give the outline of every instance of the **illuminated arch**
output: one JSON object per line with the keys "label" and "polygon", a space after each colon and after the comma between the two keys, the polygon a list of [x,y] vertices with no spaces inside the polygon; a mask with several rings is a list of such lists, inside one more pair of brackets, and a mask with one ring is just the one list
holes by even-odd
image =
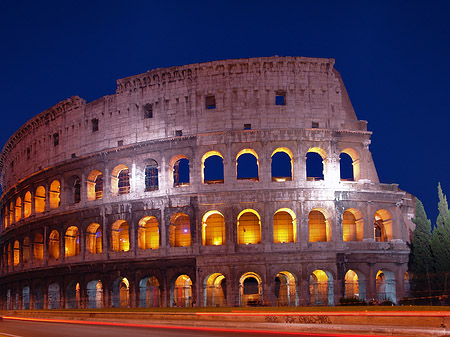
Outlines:
{"label": "illuminated arch", "polygon": [[48,254],[51,259],[58,259],[60,255],[60,236],[58,230],[54,230],[50,233],[49,237],[49,241],[48,246],[49,244],[48,250]]}
{"label": "illuminated arch", "polygon": [[21,219],[22,215],[22,201],[21,197],[17,197],[15,203],[15,222],[17,222]]}
{"label": "illuminated arch", "polygon": [[111,236],[112,242],[112,250],[116,252],[125,252],[129,251],[130,247],[129,234],[129,225],[127,221],[119,219],[114,222],[111,227],[112,231],[111,232],[112,238]]}
{"label": "illuminated arch", "polygon": [[239,284],[239,306],[248,306],[259,305],[263,304],[263,298],[262,279],[257,273],[251,272],[247,272],[240,277]]}
{"label": "illuminated arch", "polygon": [[112,171],[111,178],[111,184],[112,194],[115,195],[119,195],[126,194],[130,193],[130,180],[129,169],[126,165],[122,164],[115,166]]}
{"label": "illuminated arch", "polygon": [[311,305],[334,305],[334,288],[333,277],[331,273],[325,270],[315,270],[310,276],[309,281],[310,295],[310,299]]}
{"label": "illuminated arch", "polygon": [[276,306],[298,306],[298,297],[296,284],[296,280],[295,276],[291,273],[287,271],[281,271],[276,275],[275,280],[275,285],[274,289],[276,301],[277,301]]}
{"label": "illuminated arch", "polygon": [[80,239],[78,227],[74,226],[69,226],[71,227],[68,227],[65,233],[65,256],[68,257],[79,255],[80,251],[80,246],[79,239]]}
{"label": "illuminated arch", "polygon": [[344,154],[348,155],[351,159],[352,163],[351,162],[352,167],[350,168],[353,173],[353,180],[357,182],[360,178],[360,159],[359,155],[357,151],[351,148],[346,148],[340,152],[342,153],[340,154]]}
{"label": "illuminated arch", "polygon": [[102,253],[102,232],[100,224],[96,223],[92,223],[87,227],[86,232],[86,249],[88,253],[93,254],[98,254]]}
{"label": "illuminated arch", "polygon": [[331,241],[331,220],[327,211],[321,208],[316,208],[310,211],[308,218],[309,218],[309,242],[327,242]]}
{"label": "illuminated arch", "polygon": [[94,200],[98,200],[103,198],[103,173],[96,169],[92,171],[91,171],[89,175],[88,174],[87,185],[87,199],[91,201]]}
{"label": "illuminated arch", "polygon": [[327,155],[326,151],[319,147],[312,147],[308,149],[306,156],[306,172],[307,180],[312,181],[324,180],[325,178]]}
{"label": "illuminated arch", "polygon": [[223,214],[216,210],[212,210],[205,213],[202,220],[202,245],[221,245],[225,244],[225,222]]}
{"label": "illuminated arch", "polygon": [[[259,158],[255,150],[251,149],[243,149],[236,155],[236,176],[238,180],[248,180],[259,181]],[[250,170],[247,172],[246,170]]]}
{"label": "illuminated arch", "polygon": [[139,285],[139,307],[143,308],[148,307],[160,307],[161,305],[160,297],[161,297],[160,287],[160,283],[154,275],[150,277],[146,277],[140,280]]}
{"label": "illuminated arch", "polygon": [[81,307],[81,303],[80,284],[75,281],[71,281],[66,288],[65,301],[66,305],[65,308],[68,309],[80,309]]}
{"label": "illuminated arch", "polygon": [[129,289],[130,285],[128,279],[124,277],[119,277],[113,282],[112,291],[112,306],[116,308],[125,308],[129,307],[130,302],[128,301],[130,300],[129,295]]}
{"label": "illuminated arch", "polygon": [[42,186],[38,186],[35,193],[35,212],[37,213],[41,213],[45,211],[46,196],[45,195],[45,188]]}
{"label": "illuminated arch", "polygon": [[170,223],[171,221],[170,230],[170,236],[169,240],[170,242],[170,246],[175,247],[180,247],[191,246],[191,236],[190,219],[186,214],[182,213],[177,213],[171,216]]}
{"label": "illuminated arch", "polygon": [[206,277],[204,281],[203,287],[203,291],[204,297],[203,295],[204,302],[203,306],[208,307],[225,307],[226,305],[227,292],[226,287],[226,280],[224,275],[220,273],[213,273]]}
{"label": "illuminated arch", "polygon": [[158,172],[158,163],[153,159],[149,159],[144,162],[146,163],[145,170],[145,190],[146,192],[150,191],[154,191],[159,189]]}
{"label": "illuminated arch", "polygon": [[33,246],[33,256],[35,260],[42,261],[43,259],[43,244],[44,242],[43,237],[41,233],[36,233],[34,237]]}
{"label": "illuminated arch", "polygon": [[32,192],[28,191],[25,193],[24,202],[24,217],[26,218],[30,216],[31,214],[32,207],[31,202],[31,193]]}
{"label": "illuminated arch", "polygon": [[255,210],[251,209],[245,209],[239,213],[238,218],[237,224],[238,234],[238,244],[257,244],[261,243],[261,219],[259,215]]}
{"label": "illuminated arch", "polygon": [[392,216],[388,211],[384,209],[380,209],[375,213],[374,218],[374,240],[381,242],[389,241],[393,239]]}
{"label": "illuminated arch", "polygon": [[208,184],[215,184],[224,182],[224,166],[223,162],[224,158],[220,152],[216,151],[209,151],[202,156],[201,163],[201,168],[202,182]]}
{"label": "illuminated arch", "polygon": [[59,181],[57,180],[55,180],[51,183],[49,193],[49,199],[50,207],[51,209],[58,208],[60,205],[60,197],[61,185]]}
{"label": "illuminated arch", "polygon": [[392,271],[385,269],[380,269],[376,275],[376,287],[377,297],[378,301],[391,301],[396,304],[396,282],[394,273]]}
{"label": "illuminated arch", "polygon": [[176,155],[170,159],[169,164],[169,169],[172,173],[171,178],[172,178],[173,186],[176,187],[188,186],[190,184],[189,159],[186,155]]}
{"label": "illuminated arch", "polygon": [[157,219],[153,216],[145,216],[139,221],[138,228],[138,245],[139,249],[158,249],[160,240],[159,235],[159,224]]}
{"label": "illuminated arch", "polygon": [[297,242],[297,232],[296,215],[291,209],[287,208],[281,208],[274,213],[273,220],[273,237],[274,243],[280,243]]}
{"label": "illuminated arch", "polygon": [[103,285],[101,281],[102,280],[92,280],[87,283],[87,287],[88,307],[89,309],[93,309],[102,308],[103,306]]}
{"label": "illuminated arch", "polygon": [[293,179],[293,174],[294,170],[293,165],[293,154],[291,150],[285,147],[281,147],[274,150],[271,156],[271,165],[272,181],[288,181]]}
{"label": "illuminated arch", "polygon": [[26,263],[30,261],[30,240],[28,236],[24,238],[22,245],[22,260],[25,264]]}
{"label": "illuminated arch", "polygon": [[349,269],[345,275],[345,281],[344,298],[356,298],[361,300],[365,300],[365,276],[360,271],[356,270]]}
{"label": "illuminated arch", "polygon": [[350,241],[362,241],[364,237],[364,223],[362,213],[358,210],[354,208],[349,208],[344,212],[343,217],[343,242]]}
{"label": "illuminated arch", "polygon": [[178,307],[191,307],[192,303],[192,281],[188,275],[179,275],[173,283],[171,295],[171,306]]}
{"label": "illuminated arch", "polygon": [[20,263],[20,244],[18,240],[17,239],[14,243],[13,248],[13,265],[16,266]]}

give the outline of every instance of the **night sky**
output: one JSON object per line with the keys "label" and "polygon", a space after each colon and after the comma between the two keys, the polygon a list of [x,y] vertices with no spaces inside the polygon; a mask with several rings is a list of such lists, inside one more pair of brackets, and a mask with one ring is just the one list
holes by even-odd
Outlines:
{"label": "night sky", "polygon": [[371,149],[380,180],[385,183],[398,183],[401,188],[413,194],[423,201],[430,219],[434,224],[437,216],[437,185],[440,180],[445,193],[450,194],[450,31],[450,1],[244,1],[28,1],[0,1],[0,75],[1,125],[0,142],[2,146],[15,131],[29,119],[68,97],[78,95],[89,102],[106,95],[114,94],[117,79],[146,72],[151,69],[224,59],[272,56],[298,56],[336,58],[335,68],[341,73],[358,118],[368,121],[368,129],[373,132]]}

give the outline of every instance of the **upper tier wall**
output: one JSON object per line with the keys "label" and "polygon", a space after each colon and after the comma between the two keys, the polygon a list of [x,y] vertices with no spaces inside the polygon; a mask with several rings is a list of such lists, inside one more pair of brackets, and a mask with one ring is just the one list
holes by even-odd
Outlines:
{"label": "upper tier wall", "polygon": [[[270,57],[219,61],[153,70],[146,73],[118,80],[116,93],[89,103],[76,96],[61,102],[30,120],[11,137],[3,148],[0,158],[1,183],[4,192],[20,180],[37,171],[72,158],[124,145],[177,136],[181,130],[183,136],[228,130],[242,130],[245,124],[250,124],[252,129],[287,128],[291,129],[316,127],[326,129],[366,130],[366,123],[357,120],[339,73],[333,68],[334,59],[326,59],[295,57]],[[215,108],[207,109],[205,100],[207,96],[214,96]],[[285,105],[276,105],[276,95],[284,95]],[[152,118],[145,118],[146,108],[151,103]],[[99,123],[96,132],[94,123]]]}

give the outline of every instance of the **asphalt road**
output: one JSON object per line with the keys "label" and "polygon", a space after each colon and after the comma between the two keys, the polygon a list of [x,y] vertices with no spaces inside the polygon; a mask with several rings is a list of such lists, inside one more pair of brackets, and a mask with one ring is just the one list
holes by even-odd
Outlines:
{"label": "asphalt road", "polygon": [[[187,336],[198,337],[206,336],[219,337],[244,336],[253,336],[264,337],[283,336],[283,333],[250,333],[246,331],[235,331],[229,332],[192,330],[180,328],[172,329],[168,329],[141,327],[128,327],[110,326],[77,324],[55,323],[37,322],[30,322],[2,320],[0,323],[0,337],[81,337],[114,337],[118,336],[147,337],[151,336],[156,337],[162,336],[163,337]],[[298,334],[298,336],[309,337],[317,337],[322,335],[315,334],[311,335],[307,334]],[[330,336],[329,334],[323,336]]]}

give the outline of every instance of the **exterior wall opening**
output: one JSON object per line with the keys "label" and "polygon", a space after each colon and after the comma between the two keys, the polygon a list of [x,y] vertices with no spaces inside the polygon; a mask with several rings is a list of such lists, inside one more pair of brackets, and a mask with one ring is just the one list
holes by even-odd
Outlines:
{"label": "exterior wall opening", "polygon": [[180,275],[173,283],[173,292],[171,295],[171,307],[192,307],[192,281],[188,275]]}
{"label": "exterior wall opening", "polygon": [[139,307],[143,308],[150,307],[161,307],[160,296],[160,284],[158,280],[155,276],[151,277],[147,277],[142,279],[139,283]]}
{"label": "exterior wall opening", "polygon": [[88,282],[87,286],[88,308],[91,309],[98,309],[103,307],[103,286],[101,281],[99,280],[93,280],[89,282]]}
{"label": "exterior wall opening", "polygon": [[313,152],[308,152],[306,158],[306,168],[307,180],[310,181],[319,181],[324,180],[324,168],[323,159],[319,153]]}
{"label": "exterior wall opening", "polygon": [[80,240],[78,227],[74,226],[70,226],[66,231],[65,236],[65,256],[68,257],[75,256],[80,254]]}
{"label": "exterior wall opening", "polygon": [[255,273],[250,272],[241,276],[239,284],[240,289],[239,294],[239,306],[252,306],[263,305],[262,279],[259,275]]}
{"label": "exterior wall opening", "polygon": [[53,230],[50,234],[49,239],[49,246],[48,250],[49,258],[55,260],[59,259],[60,253],[60,236],[58,231],[57,230]]}
{"label": "exterior wall opening", "polygon": [[345,281],[344,298],[356,298],[361,300],[365,300],[365,285],[366,287],[364,275],[356,271],[349,269],[345,276]]}
{"label": "exterior wall opening", "polygon": [[202,172],[203,182],[206,184],[219,184],[224,183],[224,171],[223,156],[219,152],[215,151],[210,151],[203,156],[202,161],[202,167],[203,165]]}
{"label": "exterior wall opening", "polygon": [[191,234],[190,221],[189,217],[185,214],[181,213],[175,213],[171,218],[170,233],[169,242],[171,247],[180,247],[191,246]]}
{"label": "exterior wall opening", "polygon": [[158,249],[160,240],[159,235],[159,225],[158,221],[155,217],[151,216],[146,216],[139,221],[138,236],[138,247],[143,250],[150,249]]}
{"label": "exterior wall opening", "polygon": [[35,213],[41,213],[45,211],[46,196],[45,195],[46,192],[44,187],[43,186],[39,186],[36,190],[35,197]]}
{"label": "exterior wall opening", "polygon": [[49,195],[50,208],[53,209],[58,208],[60,205],[60,196],[61,186],[59,181],[58,180],[54,180],[51,184],[50,186]]}
{"label": "exterior wall opening", "polygon": [[16,266],[20,263],[20,246],[19,241],[16,240],[14,243],[13,250],[13,265]]}
{"label": "exterior wall opening", "polygon": [[293,274],[286,271],[284,271],[277,274],[275,278],[275,286],[274,290],[275,292],[276,306],[298,306],[298,299],[296,285],[296,280]]}
{"label": "exterior wall opening", "polygon": [[346,153],[341,153],[339,157],[340,159],[340,180],[343,181],[354,181],[353,165],[353,161],[351,157],[351,156]]}
{"label": "exterior wall opening", "polygon": [[34,259],[38,261],[42,261],[43,259],[43,244],[44,242],[42,234],[38,233],[36,233],[34,238],[33,247],[33,255]]}
{"label": "exterior wall opening", "polygon": [[74,281],[73,281],[67,286],[66,291],[65,301],[66,309],[80,309],[81,307],[81,299],[80,288],[80,284]]}
{"label": "exterior wall opening", "polygon": [[41,284],[39,282],[38,284],[34,286],[34,290],[32,296],[33,294],[34,309],[40,310],[44,308],[44,303],[43,288]]}
{"label": "exterior wall opening", "polygon": [[223,216],[220,212],[216,211],[209,211],[203,216],[202,225],[202,244],[207,246],[212,245],[221,245],[225,244],[225,221]]}
{"label": "exterior wall opening", "polygon": [[237,173],[237,180],[246,180],[259,181],[259,168],[258,159],[257,155],[255,151],[250,149],[244,149],[238,153],[236,161],[237,167],[236,169]]}
{"label": "exterior wall opening", "polygon": [[334,293],[333,280],[332,275],[328,272],[321,270],[315,270],[310,276],[309,282],[310,296],[310,301],[311,305],[315,306],[326,305],[334,305]]}
{"label": "exterior wall opening", "polygon": [[112,307],[117,308],[126,308],[130,306],[129,297],[129,282],[127,278],[118,278],[113,282],[112,289]]}
{"label": "exterior wall opening", "polygon": [[393,239],[392,232],[392,217],[388,211],[383,209],[377,211],[374,216],[374,240],[378,242],[385,242],[389,241]]}
{"label": "exterior wall opening", "polygon": [[118,195],[129,194],[130,192],[130,182],[129,171],[128,167],[122,164],[115,167],[112,172],[111,180],[111,184],[112,194],[116,196]]}
{"label": "exterior wall opening", "polygon": [[279,148],[272,153],[271,162],[271,169],[272,181],[288,181],[292,180],[293,174],[293,154],[289,149],[285,148]]}
{"label": "exterior wall opening", "polygon": [[22,309],[25,310],[29,310],[30,308],[30,287],[28,286],[24,286],[22,289]]}
{"label": "exterior wall opening", "polygon": [[244,245],[253,244],[257,244],[261,243],[261,223],[259,214],[255,210],[248,209],[241,212],[238,216],[238,221],[237,225],[238,233],[238,244],[246,244]]}
{"label": "exterior wall opening", "polygon": [[343,242],[352,241],[362,241],[364,237],[364,229],[363,218],[362,214],[359,210],[351,208],[353,209],[348,209],[344,212],[343,217]]}
{"label": "exterior wall opening", "polygon": [[60,287],[58,283],[51,283],[48,287],[48,309],[59,309],[60,307]]}
{"label": "exterior wall opening", "polygon": [[331,230],[330,221],[323,210],[317,209],[313,209],[309,214],[308,219],[309,217],[309,242],[327,242],[331,240]]}
{"label": "exterior wall opening", "polygon": [[203,306],[208,307],[223,307],[227,306],[226,299],[227,290],[226,289],[226,280],[224,275],[219,273],[215,273],[205,278],[204,287],[204,302]]}
{"label": "exterior wall opening", "polygon": [[186,158],[181,158],[174,163],[173,168],[173,175],[174,187],[188,186],[190,182],[189,171],[189,160]]}
{"label": "exterior wall opening", "polygon": [[129,225],[127,221],[123,220],[118,220],[113,223],[111,235],[112,235],[112,245],[113,251],[118,252],[125,252],[129,251],[130,247],[129,234]]}
{"label": "exterior wall opening", "polygon": [[274,214],[273,219],[273,237],[274,243],[283,243],[296,242],[297,238],[297,229],[295,213],[291,210],[286,208],[284,209],[280,209]]}
{"label": "exterior wall opening", "polygon": [[22,260],[24,263],[28,263],[30,260],[30,241],[29,237],[25,237],[23,241],[22,250]]}
{"label": "exterior wall opening", "polygon": [[390,271],[386,270],[379,270],[376,275],[376,287],[377,297],[378,301],[392,301],[395,305],[396,301],[396,297],[395,278],[394,274]]}
{"label": "exterior wall opening", "polygon": [[145,191],[154,191],[159,189],[158,180],[158,165],[156,161],[152,159],[145,168]]}
{"label": "exterior wall opening", "polygon": [[90,173],[87,180],[87,199],[91,201],[94,200],[98,200],[103,198],[103,175],[101,171],[97,170],[94,170],[90,172]]}
{"label": "exterior wall opening", "polygon": [[96,223],[92,223],[87,227],[86,232],[86,248],[88,253],[93,254],[98,254],[102,253],[102,232],[100,224]]}
{"label": "exterior wall opening", "polygon": [[31,192],[27,191],[24,198],[24,217],[26,218],[30,216],[31,214],[32,209],[31,200],[32,202],[31,196]]}
{"label": "exterior wall opening", "polygon": [[21,219],[22,215],[22,199],[19,197],[17,197],[15,203],[15,221],[16,223]]}

